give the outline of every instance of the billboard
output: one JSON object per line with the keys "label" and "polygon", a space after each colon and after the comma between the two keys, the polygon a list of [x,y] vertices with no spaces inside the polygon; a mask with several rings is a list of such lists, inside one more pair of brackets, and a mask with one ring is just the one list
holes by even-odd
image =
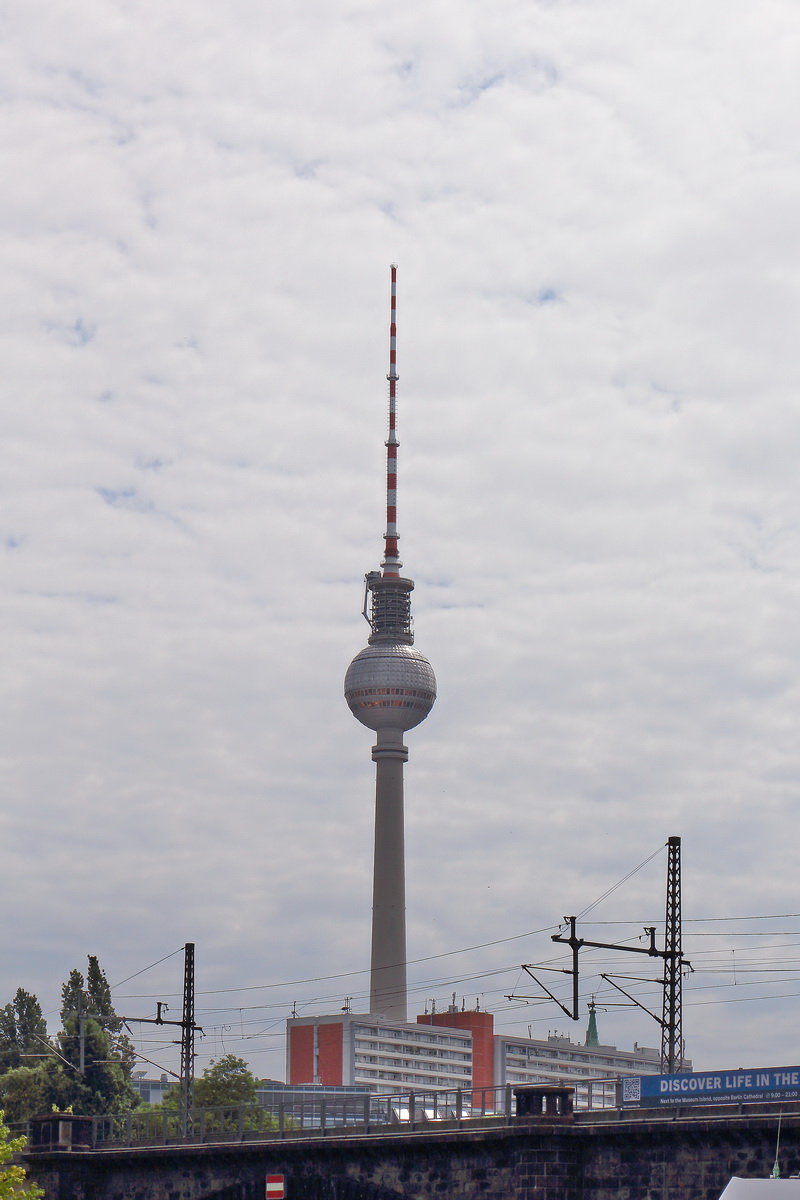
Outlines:
{"label": "billboard", "polygon": [[647,1075],[622,1079],[622,1107],[661,1107],[693,1103],[711,1104],[720,1103],[751,1103],[800,1099],[800,1066],[745,1069],[665,1075]]}

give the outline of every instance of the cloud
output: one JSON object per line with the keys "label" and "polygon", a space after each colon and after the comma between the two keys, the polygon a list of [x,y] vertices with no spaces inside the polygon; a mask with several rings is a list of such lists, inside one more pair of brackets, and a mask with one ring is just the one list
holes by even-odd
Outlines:
{"label": "cloud", "polygon": [[[9,988],[29,987],[53,1010],[66,972],[94,952],[117,982],[194,939],[209,1057],[223,1036],[265,1076],[282,1074],[281,1023],[296,1001],[306,1011],[363,997],[367,964],[373,779],[369,735],[352,721],[340,693],[345,669],[367,636],[360,612],[363,573],[381,559],[388,263],[399,261],[400,551],[413,578],[417,642],[437,671],[441,695],[429,720],[407,738],[409,956],[415,960],[496,941],[498,945],[413,966],[414,999],[479,994],[507,1030],[564,1024],[553,1007],[510,1005],[521,963],[553,955],[549,934],[567,911],[580,911],[675,833],[683,836],[686,931],[696,918],[793,913],[791,848],[797,831],[798,593],[796,292],[798,86],[791,48],[797,18],[786,0],[761,11],[606,3],[319,5],[81,3],[10,7],[4,19],[1,341],[6,387],[2,513],[4,666],[0,698],[5,902],[17,914],[1,935]],[[725,927],[686,988],[686,1048],[699,1066],[783,1062],[791,1017],[766,960],[790,958],[791,923]],[[663,912],[663,859],[658,859],[595,912],[629,936]],[[122,988],[119,1008],[146,1008],[181,991],[179,955]],[[619,1045],[657,1044],[657,1028],[639,1013],[609,1010],[601,1032]],[[743,1004],[741,975],[713,973],[747,954],[763,971]],[[600,986],[587,964],[586,997]]]}

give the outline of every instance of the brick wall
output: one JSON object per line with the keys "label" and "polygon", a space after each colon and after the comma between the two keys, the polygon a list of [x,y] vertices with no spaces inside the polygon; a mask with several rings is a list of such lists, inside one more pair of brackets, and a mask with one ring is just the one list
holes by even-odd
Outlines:
{"label": "brick wall", "polygon": [[343,1028],[341,1024],[320,1024],[318,1029],[319,1061],[319,1084],[329,1086],[338,1086],[342,1084],[343,1074]]}
{"label": "brick wall", "polygon": [[305,1084],[314,1082],[314,1029],[311,1025],[291,1027],[288,1037],[288,1066],[287,1079],[290,1084]]}

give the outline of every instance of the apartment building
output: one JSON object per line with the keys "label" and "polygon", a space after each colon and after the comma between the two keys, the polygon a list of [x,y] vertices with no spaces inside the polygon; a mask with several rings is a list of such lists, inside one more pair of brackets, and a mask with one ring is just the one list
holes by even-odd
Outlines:
{"label": "apartment building", "polygon": [[[345,1014],[290,1019],[287,1024],[287,1081],[289,1085],[355,1086],[380,1094],[439,1089],[479,1089],[529,1083],[556,1083],[574,1086],[579,1103],[614,1104],[617,1080],[627,1076],[660,1073],[660,1051],[636,1045],[629,1051],[599,1043],[595,1014],[592,1010],[584,1044],[557,1033],[538,1039],[494,1034],[492,1013],[453,1008],[447,1011],[417,1016],[416,1022],[397,1023],[381,1015]],[[682,1069],[691,1071],[691,1063],[686,1059]]]}
{"label": "apartment building", "polygon": [[473,1069],[472,1036],[470,1030],[423,1024],[394,1022],[378,1014],[338,1014],[334,1016],[292,1018],[288,1021],[287,1052],[287,1082],[292,1085],[310,1083],[328,1086],[356,1085],[375,1094],[401,1093],[411,1090],[453,1089],[471,1086]]}

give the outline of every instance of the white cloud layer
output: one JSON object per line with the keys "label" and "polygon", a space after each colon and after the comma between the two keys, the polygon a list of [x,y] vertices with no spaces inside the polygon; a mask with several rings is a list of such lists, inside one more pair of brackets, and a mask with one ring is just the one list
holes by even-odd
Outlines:
{"label": "white cloud layer", "polygon": [[[0,524],[4,645],[1,693],[4,1002],[23,985],[56,1010],[60,981],[94,952],[115,984],[190,940],[197,944],[201,1067],[222,1048],[244,1054],[261,1076],[282,1076],[282,1024],[289,1012],[363,1007],[369,935],[373,771],[369,733],[355,724],[340,696],[345,667],[365,641],[360,580],[380,562],[389,262],[399,262],[400,545],[415,591],[416,640],[437,671],[441,696],[428,722],[408,735],[407,824],[409,947],[415,1004],[480,996],[502,1029],[568,1030],[553,1004],[511,1005],[521,963],[553,959],[549,933],[565,913],[580,912],[673,834],[683,836],[685,949],[697,969],[684,990],[687,1052],[701,1068],[793,1062],[800,915],[769,922],[697,920],[800,913],[794,850],[800,835],[798,370],[800,18],[795,4],[540,0],[281,3],[128,0],[10,1],[3,10],[1,48],[0,342],[5,388]],[[663,918],[664,855],[593,910],[585,936],[615,941]],[[179,955],[118,989],[117,1010],[143,1014],[182,987]],[[659,1029],[641,1013],[613,1008],[599,1019],[605,1041],[658,1045]],[[582,998],[611,996],[597,972],[630,962],[587,954]],[[174,1052],[142,1036],[143,1053],[168,1065]]]}

